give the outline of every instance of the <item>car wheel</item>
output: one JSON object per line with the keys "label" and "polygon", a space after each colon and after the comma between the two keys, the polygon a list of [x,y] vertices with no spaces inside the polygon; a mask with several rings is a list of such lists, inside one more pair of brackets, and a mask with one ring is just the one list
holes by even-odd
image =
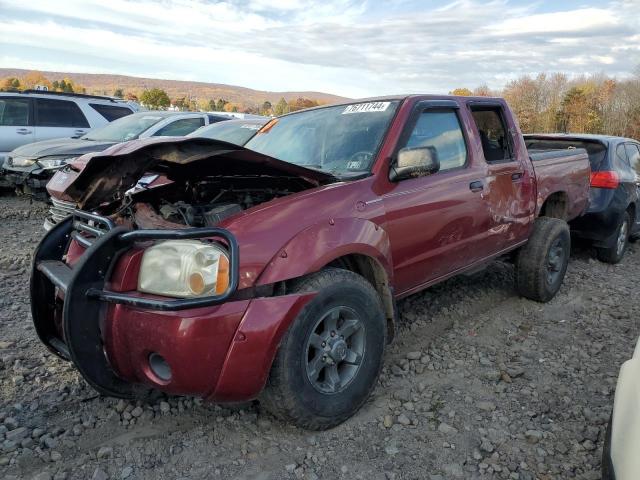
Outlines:
{"label": "car wheel", "polygon": [[629,213],[625,211],[616,231],[616,240],[613,246],[606,248],[598,248],[597,253],[598,259],[604,262],[614,264],[619,263],[622,259],[628,247],[631,222],[631,219]]}
{"label": "car wheel", "polygon": [[294,288],[295,292],[317,292],[316,296],[303,308],[284,336],[273,363],[267,385],[261,397],[261,403],[276,416],[303,428],[322,430],[336,426],[352,416],[364,403],[375,386],[381,369],[386,341],[386,320],[380,297],[370,283],[361,276],[346,270],[329,268],[305,277]]}
{"label": "car wheel", "polygon": [[570,237],[569,228],[566,222],[557,218],[540,217],[535,222],[534,229],[527,244],[518,251],[516,262],[516,287],[521,296],[540,302],[546,302],[552,299],[561,287],[569,261],[570,253]]}

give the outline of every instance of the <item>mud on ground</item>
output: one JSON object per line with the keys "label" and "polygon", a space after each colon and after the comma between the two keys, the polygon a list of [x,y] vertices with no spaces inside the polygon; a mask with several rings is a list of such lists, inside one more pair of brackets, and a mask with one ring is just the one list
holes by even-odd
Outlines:
{"label": "mud on ground", "polygon": [[279,422],[253,404],[226,406],[206,404],[190,398],[162,398],[150,406],[99,397],[69,365],[51,354],[38,341],[31,323],[28,293],[30,255],[41,236],[45,205],[6,195],[0,198],[0,478],[75,479],[381,479],[598,479],[602,445],[620,364],[631,356],[640,331],[640,243],[634,244],[621,264],[612,267],[592,259],[589,247],[575,245],[565,284],[556,299],[544,305],[519,298],[513,288],[513,267],[497,262],[482,273],[455,279],[400,302],[401,319],[396,340],[387,352],[383,374],[372,398],[355,417],[329,432],[307,432]]}

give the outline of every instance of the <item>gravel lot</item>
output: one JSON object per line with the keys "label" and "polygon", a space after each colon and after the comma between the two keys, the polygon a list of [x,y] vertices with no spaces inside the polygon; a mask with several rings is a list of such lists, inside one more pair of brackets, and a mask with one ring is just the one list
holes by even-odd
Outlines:
{"label": "gravel lot", "polygon": [[28,293],[28,273],[31,253],[43,232],[41,226],[46,206],[6,195],[0,201],[0,478],[75,479],[340,479],[535,479],[569,478],[598,479],[604,431],[610,413],[618,368],[632,353],[640,328],[640,243],[633,244],[622,264],[610,267],[591,258],[589,247],[576,245],[565,283],[559,295],[546,306],[521,299],[514,293],[511,266],[497,262],[484,272],[450,281],[400,302],[402,318],[395,343],[388,350],[382,378],[370,401],[357,416],[335,429],[321,433],[304,431],[278,422],[254,404],[218,406],[187,398],[164,398],[149,406],[99,397],[70,366],[53,356],[38,341],[31,323]]}

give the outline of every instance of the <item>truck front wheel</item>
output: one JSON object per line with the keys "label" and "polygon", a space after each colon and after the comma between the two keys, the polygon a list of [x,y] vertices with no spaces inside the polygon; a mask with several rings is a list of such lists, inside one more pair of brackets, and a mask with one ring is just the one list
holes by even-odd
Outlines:
{"label": "truck front wheel", "polygon": [[386,320],[380,297],[370,283],[361,276],[346,270],[329,268],[303,278],[293,289],[297,292],[317,292],[316,296],[304,307],[284,336],[274,360],[267,385],[260,402],[276,416],[304,428],[322,430],[336,426],[352,416],[368,398],[376,383],[381,369],[386,341]]}
{"label": "truck front wheel", "polygon": [[516,260],[516,287],[520,295],[538,302],[546,302],[552,299],[559,290],[565,275],[570,255],[570,234],[568,225],[565,221],[553,218],[541,217],[535,221],[534,229],[528,243],[519,250]]}

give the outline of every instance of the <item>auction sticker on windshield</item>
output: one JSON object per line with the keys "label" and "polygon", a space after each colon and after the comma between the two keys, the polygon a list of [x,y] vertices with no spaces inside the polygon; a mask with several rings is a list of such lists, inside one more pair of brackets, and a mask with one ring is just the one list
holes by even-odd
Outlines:
{"label": "auction sticker on windshield", "polygon": [[374,112],[381,112],[386,111],[390,104],[390,102],[371,102],[367,103],[348,105],[342,113],[343,114],[359,113]]}

